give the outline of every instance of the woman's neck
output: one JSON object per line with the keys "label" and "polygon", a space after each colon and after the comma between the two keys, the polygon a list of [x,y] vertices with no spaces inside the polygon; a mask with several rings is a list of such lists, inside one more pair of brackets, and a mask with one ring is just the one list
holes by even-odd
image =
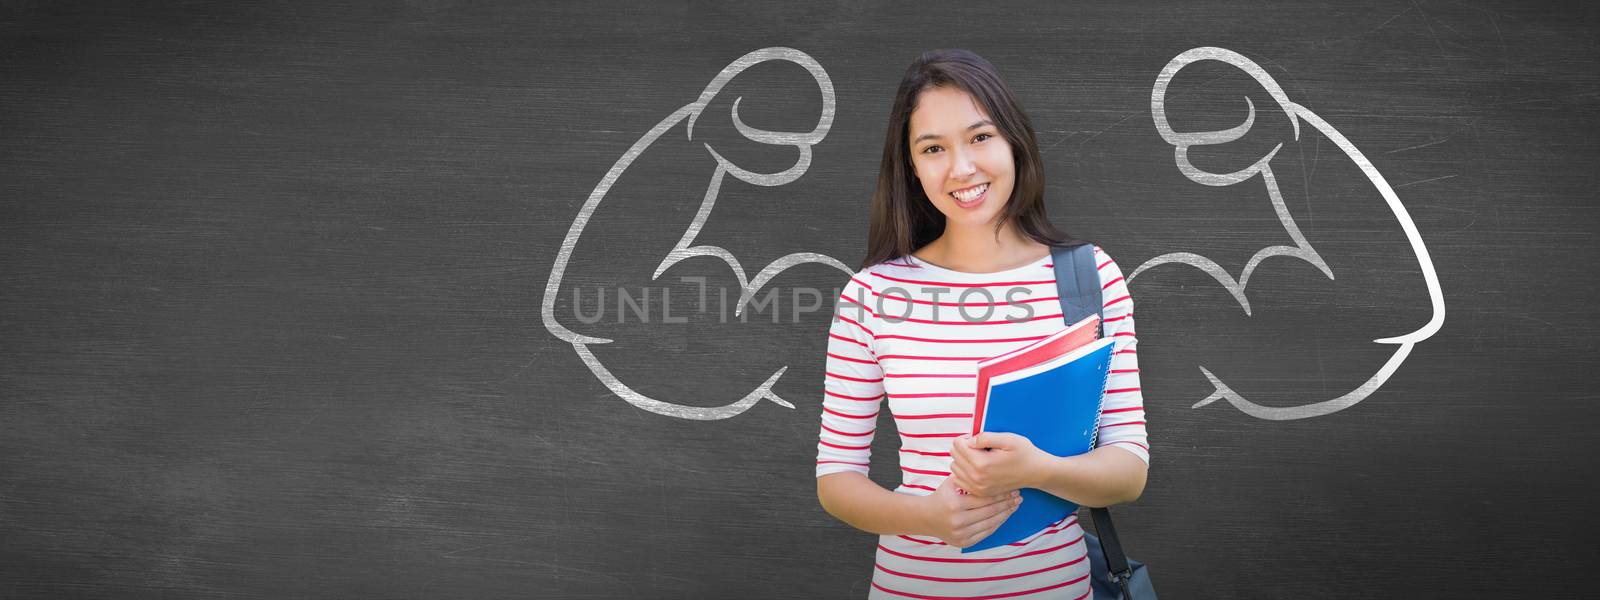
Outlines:
{"label": "woman's neck", "polygon": [[943,268],[972,273],[984,273],[1004,271],[1024,266],[1048,254],[1048,246],[1021,235],[1009,224],[1002,228],[997,236],[992,226],[976,227],[952,227],[948,225],[940,237],[915,252],[916,256]]}

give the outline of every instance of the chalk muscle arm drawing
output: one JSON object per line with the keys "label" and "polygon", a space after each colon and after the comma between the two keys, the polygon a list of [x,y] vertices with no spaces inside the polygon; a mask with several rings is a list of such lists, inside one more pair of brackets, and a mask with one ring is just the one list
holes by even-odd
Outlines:
{"label": "chalk muscle arm drawing", "polygon": [[[1222,175],[1201,170],[1188,161],[1188,148],[1229,142],[1243,137],[1255,123],[1255,105],[1246,96],[1247,116],[1243,124],[1221,131],[1175,132],[1166,119],[1165,94],[1173,76],[1191,63],[1213,59],[1241,69],[1262,85],[1290,119],[1297,142],[1303,120],[1338,146],[1361,170],[1384,199],[1403,229],[1422,269],[1432,307],[1431,320],[1414,332],[1373,341],[1399,346],[1383,366],[1364,383],[1336,398],[1296,407],[1268,407],[1246,400],[1203,366],[1199,367],[1215,390],[1192,407],[1196,408],[1224,399],[1247,415],[1269,420],[1299,419],[1329,414],[1353,406],[1371,395],[1398,369],[1415,345],[1438,332],[1444,320],[1444,303],[1435,269],[1413,221],[1393,190],[1369,160],[1333,126],[1308,109],[1292,101],[1266,72],[1250,59],[1224,48],[1204,47],[1188,50],[1171,60],[1158,76],[1151,97],[1152,116],[1159,134],[1173,147],[1177,169],[1194,182],[1210,186],[1232,186],[1260,176],[1282,227],[1296,244],[1268,246],[1254,253],[1236,278],[1210,258],[1191,252],[1172,252],[1149,259],[1129,274],[1128,281],[1157,266],[1183,263],[1207,273],[1226,289],[1248,316],[1252,310],[1246,291],[1251,274],[1267,258],[1282,256],[1306,261],[1332,280],[1336,276],[1301,232],[1286,207],[1271,165],[1282,143],[1246,168]],[[611,187],[633,161],[667,131],[687,120],[687,134],[692,141],[694,123],[709,103],[730,79],[752,66],[770,60],[786,60],[802,66],[813,76],[822,94],[822,112],[814,131],[802,133],[764,131],[748,126],[738,116],[739,99],[733,103],[732,118],[736,129],[750,141],[795,147],[799,154],[795,165],[779,173],[755,173],[739,167],[707,144],[703,144],[717,163],[693,222],[652,273],[652,280],[680,261],[697,256],[716,257],[729,265],[743,290],[734,310],[736,315],[774,276],[791,267],[810,262],[829,265],[848,275],[854,273],[838,259],[815,252],[791,253],[772,262],[750,277],[734,254],[719,246],[694,244],[717,199],[723,177],[729,175],[758,186],[780,186],[800,178],[810,166],[813,146],[826,136],[835,114],[835,96],[830,78],[814,59],[796,49],[778,47],[756,50],[732,62],[712,79],[698,99],[674,111],[638,140],[614,164],[583,205],[561,245],[544,294],[541,313],[545,326],[554,336],[571,344],[583,363],[614,393],[636,407],[667,416],[696,420],[726,419],[741,414],[764,398],[787,408],[795,407],[770,389],[788,368],[782,365],[758,387],[727,405],[712,407],[686,406],[648,397],[623,384],[588,347],[614,341],[575,333],[555,320],[554,305],[571,253],[590,218]]]}
{"label": "chalk muscle arm drawing", "polygon": [[1223,131],[1175,133],[1166,117],[1165,101],[1168,86],[1175,75],[1189,64],[1207,60],[1220,61],[1242,70],[1262,85],[1289,118],[1298,142],[1302,120],[1328,138],[1358,166],[1386,202],[1403,229],[1421,267],[1432,306],[1432,317],[1423,327],[1403,335],[1378,339],[1373,342],[1399,346],[1377,373],[1351,391],[1333,399],[1292,407],[1265,407],[1244,398],[1203,366],[1198,367],[1215,388],[1210,395],[1193,406],[1197,408],[1224,399],[1248,415],[1269,420],[1290,420],[1326,415],[1352,406],[1374,393],[1400,366],[1416,344],[1432,336],[1443,324],[1445,309],[1436,271],[1415,225],[1393,189],[1361,151],[1328,122],[1300,104],[1290,101],[1277,82],[1253,61],[1233,51],[1212,47],[1191,48],[1168,62],[1156,80],[1151,97],[1152,118],[1163,139],[1174,147],[1174,160],[1179,170],[1194,182],[1210,186],[1232,186],[1260,176],[1281,224],[1296,245],[1263,247],[1250,258],[1236,279],[1210,258],[1187,252],[1174,252],[1151,258],[1128,275],[1129,282],[1145,271],[1164,264],[1184,264],[1202,270],[1227,289],[1248,316],[1252,310],[1245,290],[1251,274],[1265,259],[1278,256],[1296,258],[1312,264],[1332,280],[1335,274],[1302,234],[1287,209],[1270,162],[1284,145],[1280,143],[1247,168],[1227,174],[1211,173],[1197,168],[1188,160],[1189,147],[1226,143],[1243,137],[1253,125],[1256,113],[1254,104],[1246,96],[1247,116],[1243,123]]}
{"label": "chalk muscle arm drawing", "polygon": [[743,289],[734,311],[738,316],[754,294],[777,274],[796,265],[812,262],[833,266],[847,275],[853,273],[840,260],[821,254],[808,252],[785,255],[762,268],[752,279],[734,255],[718,245],[692,245],[713,208],[724,177],[730,174],[742,181],[761,186],[779,186],[798,179],[810,166],[813,145],[825,138],[835,114],[835,96],[830,77],[811,56],[791,48],[774,47],[754,51],[732,62],[714,77],[696,101],[686,104],[658,123],[621,156],[589,196],[563,240],[545,290],[540,313],[546,327],[553,335],[572,344],[579,357],[598,379],[621,398],[639,408],[662,415],[694,420],[717,420],[739,415],[764,398],[792,410],[793,405],[770,390],[787,369],[787,365],[779,368],[761,384],[741,398],[723,406],[709,407],[684,406],[649,397],[628,387],[601,362],[588,345],[610,343],[614,340],[577,334],[559,323],[554,316],[554,305],[568,261],[577,242],[594,211],[621,174],[662,135],[687,119],[686,132],[692,141],[695,121],[727,82],[750,67],[771,60],[788,60],[806,69],[816,81],[822,96],[822,108],[818,123],[812,131],[803,133],[764,131],[745,124],[738,115],[739,99],[734,100],[731,116],[736,129],[749,140],[766,144],[794,146],[800,155],[793,166],[779,173],[757,173],[742,169],[707,144],[702,144],[717,163],[698,211],[682,237],[651,274],[654,280],[673,264],[694,256],[710,256],[726,261]]}

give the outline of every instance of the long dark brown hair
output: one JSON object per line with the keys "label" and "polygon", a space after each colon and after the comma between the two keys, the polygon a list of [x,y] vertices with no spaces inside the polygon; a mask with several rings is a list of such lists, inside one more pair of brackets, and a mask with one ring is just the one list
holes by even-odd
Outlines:
{"label": "long dark brown hair", "polygon": [[908,142],[910,117],[923,90],[946,85],[969,93],[993,121],[1012,150],[1015,166],[1015,186],[996,224],[996,235],[1008,221],[1020,234],[1051,247],[1077,243],[1048,220],[1043,199],[1044,175],[1035,132],[1018,99],[989,62],[968,50],[950,49],[924,52],[910,65],[900,82],[889,117],[877,186],[872,200],[867,249],[861,268],[905,256],[942,235],[946,219],[926,196],[911,167]]}

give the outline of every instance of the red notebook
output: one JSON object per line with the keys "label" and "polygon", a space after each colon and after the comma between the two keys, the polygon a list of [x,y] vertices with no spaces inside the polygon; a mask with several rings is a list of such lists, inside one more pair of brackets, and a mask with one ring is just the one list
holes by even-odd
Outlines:
{"label": "red notebook", "polygon": [[976,393],[972,432],[975,436],[982,431],[990,380],[995,377],[1030,367],[1054,359],[1096,340],[1098,335],[1099,314],[1094,314],[1048,337],[1011,352],[978,362]]}

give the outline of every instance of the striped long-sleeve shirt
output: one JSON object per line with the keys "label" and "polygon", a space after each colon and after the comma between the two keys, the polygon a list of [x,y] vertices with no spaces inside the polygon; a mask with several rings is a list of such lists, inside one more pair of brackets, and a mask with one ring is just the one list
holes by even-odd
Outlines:
{"label": "striped long-sleeve shirt", "polygon": [[[869,267],[853,275],[841,295],[830,327],[816,476],[845,471],[869,472],[871,446],[882,408],[888,408],[901,440],[897,460],[902,482],[894,492],[921,495],[931,493],[949,476],[951,439],[972,430],[976,361],[1014,350],[1065,328],[1050,256],[1009,271],[980,274],[952,271],[909,256]],[[1072,516],[1015,544],[967,554],[928,536],[880,535],[870,597],[899,598],[1089,597],[1089,564],[1077,516]],[[1148,462],[1149,455],[1139,378],[1132,298],[1119,268],[1100,248],[1095,249],[1104,301],[1104,334],[1115,339],[1097,445],[1119,447]]]}

